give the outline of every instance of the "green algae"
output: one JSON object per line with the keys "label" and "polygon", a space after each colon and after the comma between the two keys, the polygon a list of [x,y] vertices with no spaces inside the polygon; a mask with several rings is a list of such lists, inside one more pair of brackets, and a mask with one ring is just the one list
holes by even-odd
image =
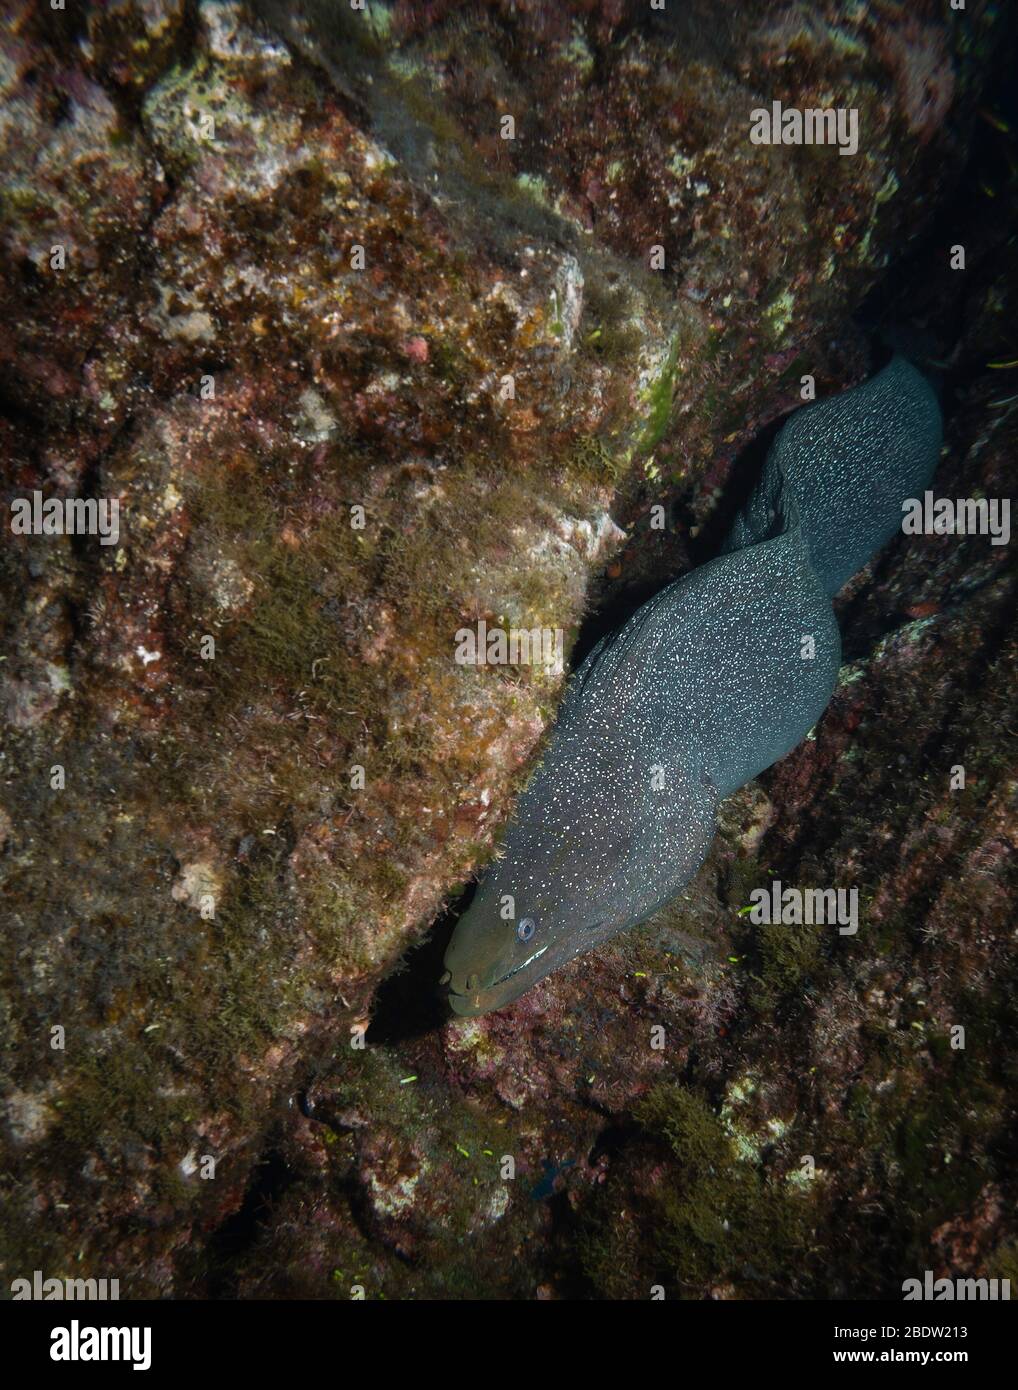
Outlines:
{"label": "green algae", "polygon": [[602,440],[594,436],[580,436],[575,442],[571,458],[571,471],[575,476],[587,478],[596,485],[614,487],[626,473],[627,467],[625,460],[621,458]]}
{"label": "green algae", "polygon": [[821,964],[825,927],[815,924],[790,925],[778,922],[762,924],[753,928],[753,942],[757,955],[758,965],[752,999],[756,1007],[763,1012],[769,1012],[783,996],[800,996],[804,987],[816,974]]}
{"label": "green algae", "polygon": [[742,1297],[765,1296],[779,1288],[786,1292],[802,1262],[809,1236],[809,1205],[800,1194],[773,1182],[760,1167],[746,1160],[722,1123],[702,1097],[675,1083],[662,1083],[634,1108],[634,1117],[643,1131],[667,1151],[671,1161],[666,1173],[646,1197],[640,1225],[653,1236],[639,1257],[630,1245],[630,1233],[612,1221],[613,1193],[602,1204],[602,1223],[586,1230],[582,1240],[583,1267],[600,1297],[649,1297],[652,1284],[663,1283],[667,1297],[702,1297],[710,1287],[732,1284]]}
{"label": "green algae", "polygon": [[645,411],[643,427],[637,438],[636,448],[638,452],[649,452],[662,437],[668,425],[674,396],[680,343],[677,336],[671,340],[660,367],[641,395],[641,403]]}

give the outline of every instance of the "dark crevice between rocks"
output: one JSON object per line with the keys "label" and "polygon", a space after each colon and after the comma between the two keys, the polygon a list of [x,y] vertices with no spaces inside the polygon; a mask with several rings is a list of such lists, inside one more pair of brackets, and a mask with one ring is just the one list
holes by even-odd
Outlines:
{"label": "dark crevice between rocks", "polygon": [[641,1132],[639,1127],[634,1123],[621,1123],[614,1121],[607,1124],[599,1133],[587,1156],[587,1166],[591,1168],[597,1167],[600,1160],[604,1158],[614,1163]]}
{"label": "dark crevice between rocks", "polygon": [[336,1191],[345,1200],[353,1222],[362,1239],[370,1246],[381,1245],[403,1264],[412,1267],[416,1266],[419,1262],[398,1245],[393,1239],[387,1238],[380,1232],[378,1223],[372,1212],[364,1186],[352,1178],[348,1178],[336,1184]]}
{"label": "dark crevice between rocks", "polygon": [[[997,77],[986,88],[968,144],[968,154],[952,191],[921,234],[908,244],[862,302],[858,316],[861,322],[897,331],[903,324],[919,324],[930,348],[939,347],[947,392],[954,392],[982,373],[982,364],[959,364],[953,360],[965,328],[967,309],[1000,274],[1000,255],[1013,236],[1013,220],[1008,211],[1008,188],[1014,185],[1014,132],[1018,125],[1018,88],[1008,59],[1012,44],[1001,43],[1002,59]],[[959,272],[948,269],[949,246],[960,243],[966,247],[966,269]],[[990,112],[997,112],[1005,128],[1000,130],[990,119]],[[1011,35],[1014,39],[1018,18],[1010,17]]]}
{"label": "dark crevice between rocks", "polygon": [[[42,413],[34,409],[30,401],[12,379],[5,379],[5,371],[0,367],[0,416],[19,428],[26,438],[44,438],[46,426]],[[38,274],[31,262],[26,260],[19,263],[18,271],[31,271],[36,277]],[[13,460],[7,459],[4,463],[5,468],[13,475]]]}
{"label": "dark crevice between rocks", "polygon": [[237,1297],[240,1261],[253,1246],[273,1209],[297,1178],[277,1148],[269,1149],[254,1169],[252,1178],[240,1208],[217,1228],[206,1245],[208,1268],[206,1296],[215,1299],[228,1299]]}
{"label": "dark crevice between rocks", "polygon": [[439,917],[423,942],[405,955],[377,989],[371,1012],[371,1023],[366,1036],[367,1045],[386,1047],[424,1036],[442,1027],[450,1019],[450,1011],[438,983],[443,971],[443,958],[457,921],[474,896],[472,889]]}

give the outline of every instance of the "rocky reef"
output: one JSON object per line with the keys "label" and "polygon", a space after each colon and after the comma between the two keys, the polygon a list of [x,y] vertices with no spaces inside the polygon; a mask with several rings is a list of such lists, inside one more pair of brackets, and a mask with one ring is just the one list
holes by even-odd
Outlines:
{"label": "rocky reef", "polygon": [[[1018,968],[1015,903],[1015,548],[976,534],[901,536],[838,597],[846,663],[834,702],[803,746],[728,803],[710,859],[682,897],[653,920],[548,978],[508,1009],[464,1023],[445,1019],[434,991],[452,920],[538,757],[573,657],[669,578],[712,556],[776,422],[801,402],[805,376],[827,395],[868,374],[867,323],[907,324],[942,384],[946,431],[938,496],[1009,497],[1018,437],[1017,109],[1006,85],[1015,20],[993,3],[696,0],[658,12],[634,0],[111,1],[90,5],[4,0],[0,45],[0,492],[0,1123],[0,1288],[31,1272],[120,1278],[123,1297],[379,1298],[887,1297],[922,1271],[1018,1277],[1014,1171]],[[772,882],[858,887],[860,930],[749,923],[749,892]],[[771,103],[858,111],[859,151],[751,144],[749,111]],[[10,503],[31,496],[116,500],[120,535],[13,534]],[[457,663],[456,634],[478,625],[564,633],[566,663],[507,666]]]}

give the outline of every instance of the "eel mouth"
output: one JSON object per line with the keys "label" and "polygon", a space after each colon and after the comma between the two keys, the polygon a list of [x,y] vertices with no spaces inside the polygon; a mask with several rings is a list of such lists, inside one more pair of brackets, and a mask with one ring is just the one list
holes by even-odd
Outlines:
{"label": "eel mouth", "polygon": [[[446,1001],[452,1013],[459,1017],[474,1017],[503,1008],[512,1003],[541,979],[603,939],[604,929],[610,925],[609,936],[621,929],[622,924],[618,919],[607,917],[583,928],[583,939],[573,942],[572,947],[560,938],[543,946],[491,983],[479,990],[458,991],[448,987],[445,991]],[[533,968],[539,960],[541,966]]]}
{"label": "eel mouth", "polygon": [[605,917],[583,928],[581,939],[573,939],[572,944],[560,937],[539,948],[496,980],[479,989],[459,991],[451,988],[451,974],[448,988],[444,988],[445,998],[452,1013],[460,1017],[473,1017],[502,1008],[513,1002],[540,980],[604,938],[605,929],[611,927],[606,935],[612,935],[624,925],[619,918]]}
{"label": "eel mouth", "polygon": [[520,979],[549,949],[547,945],[542,947],[487,986],[482,989],[473,991],[457,991],[450,988],[446,993],[447,1002],[452,1012],[459,1017],[474,1017],[508,1005],[517,998],[546,973],[545,969],[529,978]]}

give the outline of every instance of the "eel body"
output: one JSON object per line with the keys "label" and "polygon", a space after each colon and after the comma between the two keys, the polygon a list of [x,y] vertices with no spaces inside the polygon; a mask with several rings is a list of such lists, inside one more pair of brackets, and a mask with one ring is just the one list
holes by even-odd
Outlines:
{"label": "eel body", "polygon": [[592,650],[570,682],[541,763],[518,801],[499,856],[485,874],[446,951],[443,981],[453,1013],[470,1016],[503,1007],[559,966],[655,913],[694,876],[711,847],[719,802],[796,747],[819,719],[835,688],[840,662],[840,637],[830,598],[900,529],[903,499],[921,495],[937,466],[942,430],[938,401],[925,377],[899,355],[865,384],[792,414],[775,438],[755,489],[739,514],[718,557],[669,584]]}

